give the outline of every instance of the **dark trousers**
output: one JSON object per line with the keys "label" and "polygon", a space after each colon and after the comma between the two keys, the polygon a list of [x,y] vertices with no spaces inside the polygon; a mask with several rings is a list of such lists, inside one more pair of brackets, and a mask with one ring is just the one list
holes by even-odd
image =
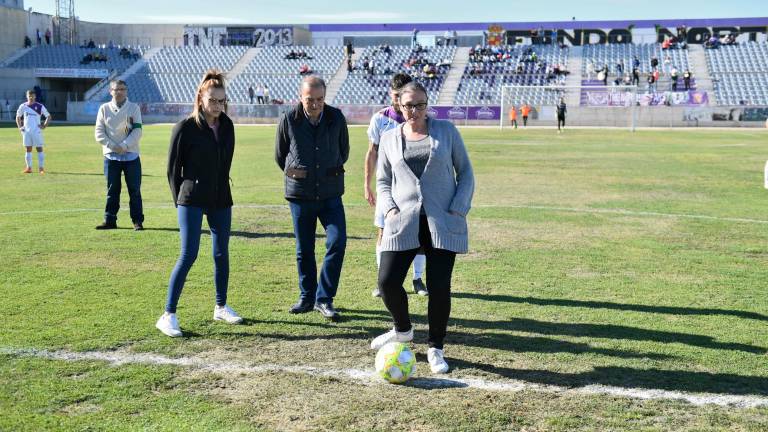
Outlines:
{"label": "dark trousers", "polygon": [[120,208],[120,202],[122,174],[124,173],[125,180],[129,195],[130,219],[135,223],[143,223],[144,219],[142,200],[140,191],[142,172],[140,158],[127,162],[117,161],[104,158],[104,173],[107,183],[107,197],[105,211],[105,222],[115,222]]}
{"label": "dark trousers", "polygon": [[[291,212],[296,240],[296,252],[300,294],[300,302],[305,303],[332,303],[337,291],[344,259],[347,239],[344,207],[341,197],[322,200],[288,200]],[[318,219],[326,231],[326,252],[318,281],[315,253],[316,228]]]}
{"label": "dark trousers", "polygon": [[450,294],[452,273],[455,261],[456,253],[446,250],[433,248],[426,216],[422,216],[420,220],[419,237],[421,248],[403,251],[382,251],[378,279],[378,283],[385,305],[391,314],[397,331],[404,332],[410,330],[412,326],[409,315],[408,306],[408,297],[404,288],[403,284],[413,260],[422,247],[426,258],[426,276],[429,283],[428,312],[429,332],[428,343],[430,347],[442,349],[450,314],[451,304]]}
{"label": "dark trousers", "polygon": [[510,125],[514,125],[515,130],[516,129],[518,125],[517,126],[517,122],[516,117],[515,119],[511,119],[510,121]]}
{"label": "dark trousers", "polygon": [[211,234],[214,263],[214,281],[216,293],[216,304],[222,306],[226,304],[228,287],[229,271],[228,245],[231,229],[231,207],[220,209],[205,209],[197,207],[179,205],[177,209],[181,246],[180,254],[170,278],[165,311],[174,314],[187,276],[198,255],[201,233],[203,215],[206,214]]}
{"label": "dark trousers", "polygon": [[528,116],[523,116],[523,122],[524,126],[528,126],[527,125]]}
{"label": "dark trousers", "polygon": [[558,116],[557,120],[558,130],[561,130],[561,124],[564,129],[565,125],[565,116]]}

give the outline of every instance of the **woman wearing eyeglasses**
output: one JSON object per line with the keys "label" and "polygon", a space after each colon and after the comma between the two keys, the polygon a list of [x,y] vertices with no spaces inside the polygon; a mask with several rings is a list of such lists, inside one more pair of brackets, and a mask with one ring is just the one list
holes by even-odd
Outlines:
{"label": "woman wearing eyeglasses", "polygon": [[427,355],[432,373],[445,373],[450,369],[443,356],[443,345],[450,313],[450,294],[451,278],[456,254],[468,252],[468,237],[466,217],[470,209],[474,188],[473,172],[463,140],[452,122],[427,118],[427,91],[420,83],[412,82],[401,87],[399,103],[406,122],[385,133],[380,140],[377,180],[378,201],[386,220],[381,242],[381,259],[378,281],[383,300],[394,321],[394,329],[375,338],[371,344],[371,349],[377,349],[389,342],[405,342],[413,340],[413,329],[409,316],[407,295],[402,285],[412,261],[421,247],[426,256],[426,276],[429,284],[428,313],[429,330]]}
{"label": "woman wearing eyeglasses", "polygon": [[176,307],[184,285],[186,277],[198,254],[203,216],[207,218],[213,244],[215,299],[213,318],[235,325],[243,321],[227,304],[227,294],[229,270],[228,245],[231,227],[231,208],[233,204],[229,180],[229,175],[235,143],[233,123],[226,114],[227,100],[223,73],[216,71],[208,71],[197,88],[193,110],[190,116],[175,125],[171,136],[167,171],[168,179],[173,199],[177,207],[181,245],[180,256],[171,274],[164,313],[157,322],[156,327],[163,333],[174,338],[182,335],[176,315]]}

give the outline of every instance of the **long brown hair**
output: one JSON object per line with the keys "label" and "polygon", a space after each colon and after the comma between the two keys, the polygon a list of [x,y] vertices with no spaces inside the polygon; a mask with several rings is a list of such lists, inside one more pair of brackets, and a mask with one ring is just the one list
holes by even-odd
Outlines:
{"label": "long brown hair", "polygon": [[[199,127],[203,127],[201,118],[202,106],[202,94],[206,91],[212,88],[220,88],[226,91],[224,73],[216,69],[210,69],[205,74],[197,87],[193,110],[190,116],[193,118]],[[222,111],[226,113],[227,109],[227,103]]]}

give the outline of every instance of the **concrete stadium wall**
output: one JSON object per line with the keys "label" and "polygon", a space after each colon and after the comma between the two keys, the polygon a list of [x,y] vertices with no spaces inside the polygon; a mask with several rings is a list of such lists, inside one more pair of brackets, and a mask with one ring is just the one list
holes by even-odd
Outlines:
{"label": "concrete stadium wall", "polygon": [[108,44],[111,40],[115,45],[146,46],[181,46],[183,43],[184,25],[178,24],[120,24],[98,23],[79,21],[78,26],[78,32],[79,42],[92,39],[97,44]]}
{"label": "concrete stadium wall", "polygon": [[6,98],[10,101],[12,106],[18,107],[19,104],[26,100],[25,91],[32,88],[38,84],[38,80],[33,75],[33,69],[16,69],[4,68],[0,70],[0,102],[4,105]]}
{"label": "concrete stadium wall", "polygon": [[0,23],[3,23],[0,27],[0,59],[7,57],[17,50],[23,47],[24,36],[27,32],[28,13],[23,10],[19,9],[4,7],[0,7]]}

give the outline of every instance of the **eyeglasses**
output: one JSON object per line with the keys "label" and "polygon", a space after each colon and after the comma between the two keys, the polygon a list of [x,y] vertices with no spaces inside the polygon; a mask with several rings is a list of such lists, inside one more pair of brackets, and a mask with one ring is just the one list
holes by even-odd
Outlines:
{"label": "eyeglasses", "polygon": [[120,91],[122,92],[127,91],[127,88],[125,87],[120,87],[118,88],[114,88],[111,90],[116,92]]}
{"label": "eyeglasses", "polygon": [[400,106],[401,110],[413,112],[411,111],[424,111],[427,107],[427,103],[425,102],[421,102],[423,103],[411,104],[401,104]]}
{"label": "eyeglasses", "polygon": [[208,101],[209,105],[224,105],[227,103],[228,99],[226,98],[220,99],[212,98],[208,98]]}

